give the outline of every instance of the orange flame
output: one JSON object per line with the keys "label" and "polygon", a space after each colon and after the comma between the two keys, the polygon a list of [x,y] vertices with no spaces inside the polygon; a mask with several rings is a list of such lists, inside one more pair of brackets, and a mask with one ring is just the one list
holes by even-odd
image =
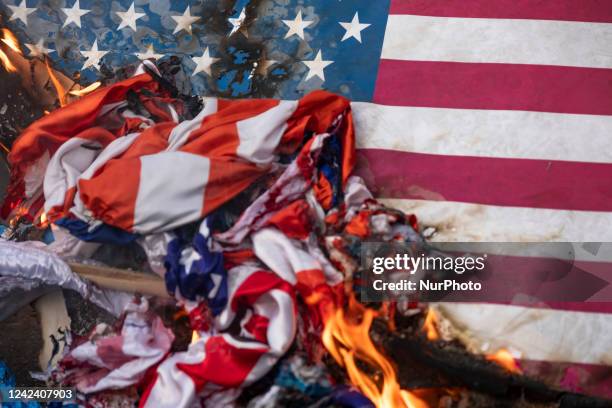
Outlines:
{"label": "orange flame", "polygon": [[57,93],[60,106],[64,107],[67,103],[67,92],[59,80],[54,71],[51,67],[47,58],[45,58],[45,63],[49,77]]}
{"label": "orange flame", "polygon": [[57,93],[60,106],[62,107],[67,105],[68,101],[68,95],[80,97],[84,96],[89,93],[92,92],[101,86],[101,82],[97,81],[84,88],[72,90],[67,90],[62,84],[53,68],[51,67],[47,58],[45,58],[45,63],[49,77]]}
{"label": "orange flame", "polygon": [[433,341],[438,340],[440,337],[437,327],[437,318],[434,311],[430,308],[428,312],[423,325],[423,329],[426,333],[428,340]]}
{"label": "orange flame", "polygon": [[[379,408],[393,408],[397,407],[414,408],[427,408],[427,404],[414,394],[400,388],[393,365],[379,352],[369,336],[369,330],[373,320],[377,316],[377,312],[362,305],[351,296],[346,310],[339,308],[327,317],[322,337],[323,343],[336,362],[346,369],[350,381],[354,385]],[[382,387],[359,368],[357,359],[367,364],[371,367],[382,372]]]}
{"label": "orange flame", "polygon": [[86,95],[92,92],[97,89],[101,86],[101,82],[97,81],[84,88],[83,88],[76,90],[72,90],[68,93],[71,95],[81,97]]}
{"label": "orange flame", "polygon": [[14,209],[12,213],[12,216],[9,221],[9,225],[12,229],[16,226],[20,219],[28,213],[28,209],[24,206],[20,205],[20,206]]}
{"label": "orange flame", "polygon": [[17,69],[12,63],[6,54],[5,52],[0,49],[0,61],[4,67],[8,72],[17,72]]}
{"label": "orange flame", "polygon": [[200,339],[200,335],[199,334],[195,329],[194,331],[193,329],[192,334],[191,344],[195,343]]}
{"label": "orange flame", "polygon": [[24,55],[23,54],[19,45],[19,42],[13,33],[9,30],[5,28],[1,29],[3,35],[2,42],[9,46],[12,50],[22,55]]}
{"label": "orange flame", "polygon": [[486,356],[486,359],[495,363],[499,365],[507,370],[512,373],[516,373],[518,374],[522,373],[522,371],[516,362],[512,354],[508,350],[504,349],[500,349],[500,350],[493,354]]}
{"label": "orange flame", "polygon": [[[2,33],[2,37],[1,41],[14,51],[20,54],[22,54],[18,41],[14,35],[10,30],[4,28],[0,30]],[[8,72],[17,72],[17,68],[12,62],[7,54],[0,48],[0,61],[4,67]]]}

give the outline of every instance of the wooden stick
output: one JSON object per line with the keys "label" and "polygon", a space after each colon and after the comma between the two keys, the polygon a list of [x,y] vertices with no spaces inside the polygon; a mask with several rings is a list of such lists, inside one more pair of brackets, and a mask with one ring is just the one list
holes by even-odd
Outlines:
{"label": "wooden stick", "polygon": [[164,280],[158,276],[146,273],[107,267],[94,266],[75,263],[70,263],[71,270],[81,277],[91,281],[103,288],[118,290],[165,297],[169,297],[166,288]]}

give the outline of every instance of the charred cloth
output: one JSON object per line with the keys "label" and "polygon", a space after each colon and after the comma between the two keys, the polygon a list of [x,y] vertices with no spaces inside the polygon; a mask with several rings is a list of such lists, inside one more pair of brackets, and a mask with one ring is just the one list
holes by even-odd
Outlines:
{"label": "charred cloth", "polygon": [[[81,84],[79,75],[65,75],[44,55],[24,56],[16,38],[4,28],[0,45],[1,70],[0,135],[5,152],[7,191],[3,201],[0,246],[0,316],[4,328],[16,330],[2,338],[0,360],[0,386],[37,385],[75,388],[77,405],[96,407],[307,407],[452,408],[485,407],[611,407],[596,373],[565,370],[558,376],[531,366],[516,351],[500,347],[491,350],[483,339],[466,329],[442,306],[406,300],[367,303],[360,300],[366,271],[361,261],[362,245],[368,242],[425,244],[427,227],[417,217],[376,198],[357,172],[355,104],[336,93],[316,89],[296,100],[202,98],[191,94],[190,80],[177,57],[154,63],[151,58],[117,70],[101,65],[99,81]],[[221,40],[222,58],[203,54],[197,68],[211,75],[210,60],[227,60],[214,94],[235,97],[240,82],[255,74],[266,59],[264,47],[245,36],[261,4],[253,1],[234,20],[234,31],[244,36]],[[281,69],[268,80],[258,78],[250,83],[258,96],[271,96],[288,74]],[[11,355],[20,332],[44,340],[24,345],[32,351],[29,362]],[[219,32],[231,8],[223,1],[216,8],[224,15],[207,21]],[[192,17],[189,6],[182,16],[172,16],[186,32]],[[319,52],[309,67],[326,64]],[[101,52],[95,42],[86,63]],[[35,313],[41,322],[25,332]],[[40,370],[29,379],[26,374],[36,363]],[[301,14],[285,25],[304,24]]]}

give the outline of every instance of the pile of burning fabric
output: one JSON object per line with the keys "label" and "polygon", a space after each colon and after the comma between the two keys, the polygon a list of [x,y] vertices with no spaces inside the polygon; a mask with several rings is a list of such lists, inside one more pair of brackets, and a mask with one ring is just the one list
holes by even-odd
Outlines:
{"label": "pile of burning fabric", "polygon": [[[408,242],[419,240],[415,218],[377,204],[359,178],[351,175],[354,164],[354,132],[349,100],[323,91],[314,92],[299,101],[205,99],[201,111],[193,118],[183,102],[164,91],[152,73],[144,73],[99,90],[40,119],[23,132],[11,149],[12,181],[4,207],[6,217],[33,213],[40,223],[53,223],[54,242],[47,247],[31,243],[2,245],[3,279],[42,281],[72,289],[113,313],[122,313],[114,327],[99,324],[89,336],[73,338],[58,363],[50,367],[46,379],[49,383],[76,387],[90,405],[111,405],[119,399],[157,407],[222,406],[238,399],[242,390],[264,377],[293,346],[292,360],[285,361],[284,381],[291,381],[291,367],[303,365],[315,374],[310,380],[296,380],[315,394],[328,395],[332,387],[322,368],[323,341],[339,363],[351,368],[351,378],[374,405],[424,407],[418,397],[398,387],[391,364],[380,355],[375,358],[350,345],[351,338],[329,328],[338,318],[358,276],[360,242],[367,239]],[[139,243],[147,254],[150,268],[164,277],[168,290],[188,316],[194,338],[185,351],[173,351],[174,334],[152,310],[146,297],[130,298],[83,283],[57,256],[87,259],[99,245]],[[362,374],[355,361],[365,358],[374,368],[392,370],[383,389]],[[336,396],[356,406],[368,401],[359,393],[345,390]]]}
{"label": "pile of burning fabric", "polygon": [[[148,61],[135,76],[95,91],[40,118],[23,131],[10,150],[11,183],[1,216],[11,221],[0,244],[0,320],[55,288],[69,289],[114,316],[109,322],[96,324],[86,334],[63,330],[37,377],[52,386],[76,387],[81,405],[100,407],[132,406],[155,407],[230,406],[268,407],[287,406],[410,407],[490,406],[504,399],[544,401],[563,406],[607,406],[602,401],[558,389],[583,390],[594,376],[571,379],[549,372],[546,385],[521,374],[522,370],[509,352],[502,349],[484,358],[477,355],[484,348],[444,317],[461,314],[461,305],[432,307],[425,319],[416,303],[373,303],[369,309],[357,301],[362,275],[361,255],[363,242],[423,243],[415,218],[377,202],[354,171],[355,139],[351,105],[345,98],[318,90],[297,101],[204,99],[195,105],[192,98],[178,97]],[[97,287],[73,272],[75,261],[82,265],[131,267],[161,277],[173,301]],[[143,254],[143,262],[121,261],[128,258]],[[549,368],[533,368],[532,372],[544,373]],[[173,310],[170,320],[161,310]],[[490,396],[478,401],[479,392]]]}
{"label": "pile of burning fabric", "polygon": [[[514,322],[519,316],[509,307],[475,324],[473,305],[433,305],[425,315],[416,303],[373,303],[369,309],[356,300],[362,287],[362,244],[367,242],[422,243],[416,218],[375,201],[362,180],[354,174],[356,141],[350,102],[343,97],[317,90],[298,101],[198,99],[179,95],[151,62],[145,62],[134,76],[98,90],[99,82],[72,95],[79,99],[70,103],[61,77],[41,61],[62,107],[47,113],[24,130],[10,148],[11,182],[2,210],[2,218],[10,221],[0,242],[0,321],[39,298],[51,299],[58,287],[74,292],[112,316],[84,333],[70,332],[66,319],[51,318],[53,343],[40,362],[47,370],[35,376],[53,386],[76,387],[81,405],[101,407],[132,406],[160,407],[225,406],[274,407],[279,406],[422,407],[491,406],[512,397],[514,406],[535,401],[564,406],[604,406],[609,402],[566,391],[608,396],[606,372],[577,371],[571,364],[561,369],[523,360],[520,367],[502,340],[494,344],[490,321]],[[166,299],[98,287],[74,273],[75,265],[134,268],[164,281]],[[539,318],[534,308],[515,329],[518,337]],[[576,339],[570,336],[558,344],[559,352],[576,349]],[[539,375],[546,385],[521,374],[523,370]],[[36,308],[45,314],[45,302]]]}

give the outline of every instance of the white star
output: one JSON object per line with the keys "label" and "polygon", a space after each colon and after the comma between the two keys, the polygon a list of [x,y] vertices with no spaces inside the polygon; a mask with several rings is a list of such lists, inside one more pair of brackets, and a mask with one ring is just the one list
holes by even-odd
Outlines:
{"label": "white star", "polygon": [[181,255],[179,263],[184,265],[186,273],[189,274],[193,266],[193,263],[198,261],[202,259],[201,255],[192,248],[186,248],[181,251]]}
{"label": "white star", "polygon": [[75,23],[81,29],[81,17],[86,14],[92,10],[81,9],[80,7],[79,0],[76,0],[72,8],[63,8],[61,9],[67,17],[62,27],[66,27],[71,23]]}
{"label": "white star", "polygon": [[356,12],[351,22],[338,22],[346,31],[341,41],[344,41],[352,37],[354,37],[357,41],[361,43],[361,31],[370,26],[372,24],[364,24],[359,22],[358,12]]}
{"label": "white star", "polygon": [[26,0],[22,0],[20,5],[16,6],[8,5],[12,12],[10,20],[20,19],[27,27],[27,16],[37,10],[34,8],[28,8],[26,4]]}
{"label": "white star", "polygon": [[135,12],[134,5],[134,1],[129,9],[124,12],[115,12],[121,18],[121,22],[117,30],[120,30],[125,27],[130,27],[133,31],[137,30],[136,24],[136,20],[146,16],[146,13],[139,13]]}
{"label": "white star", "polygon": [[175,20],[177,24],[173,33],[174,35],[182,30],[186,30],[190,35],[192,31],[191,24],[192,24],[200,19],[200,17],[191,16],[190,7],[188,6],[183,14],[178,16],[170,16]]}
{"label": "white star", "polygon": [[313,61],[301,61],[310,69],[305,79],[305,81],[315,76],[319,77],[323,81],[325,80],[324,73],[324,69],[335,61],[322,60],[321,50],[319,50]]}
{"label": "white star", "polygon": [[86,57],[87,59],[83,65],[82,70],[83,70],[89,67],[94,67],[99,68],[100,61],[102,57],[110,51],[104,51],[98,50],[97,40],[95,40],[93,45],[90,51],[80,51],[82,55]]}
{"label": "white star", "polygon": [[289,27],[289,29],[284,38],[288,38],[294,34],[304,40],[304,28],[310,26],[314,21],[309,20],[304,22],[302,19],[302,14],[301,9],[294,20],[282,20],[283,23]]}
{"label": "white star", "polygon": [[192,60],[197,64],[192,74],[192,76],[200,72],[204,72],[210,76],[211,74],[211,65],[221,58],[214,58],[210,56],[209,52],[209,48],[207,47],[201,57],[192,57]]}
{"label": "white star", "polygon": [[44,39],[41,38],[36,44],[27,44],[26,42],[25,46],[29,49],[29,55],[33,57],[41,57],[54,51],[54,50],[46,48],[44,44]]}
{"label": "white star", "polygon": [[155,53],[153,46],[154,45],[148,45],[147,48],[146,52],[142,53],[135,53],[135,54],[140,60],[157,59],[161,59],[165,55],[161,54]]}
{"label": "white star", "polygon": [[237,18],[229,18],[229,21],[232,25],[233,26],[231,31],[229,35],[230,36],[236,32],[236,31],[240,31],[247,39],[248,37],[248,32],[246,27],[242,27],[246,18],[245,9],[243,8],[240,14]]}

